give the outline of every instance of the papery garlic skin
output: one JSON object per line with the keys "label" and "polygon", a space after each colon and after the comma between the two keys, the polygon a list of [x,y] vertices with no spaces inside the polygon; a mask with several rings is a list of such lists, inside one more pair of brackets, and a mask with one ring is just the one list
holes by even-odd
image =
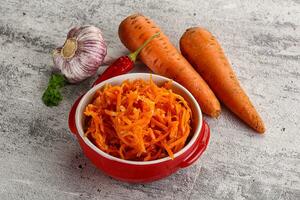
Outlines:
{"label": "papery garlic skin", "polygon": [[104,40],[102,36],[102,32],[97,27],[93,26],[84,26],[80,27],[76,27],[71,29],[67,35],[67,39],[64,45],[54,50],[53,56],[54,68],[61,71],[61,72],[67,79],[71,83],[76,83],[94,75],[103,62],[105,57],[107,53],[107,47]]}

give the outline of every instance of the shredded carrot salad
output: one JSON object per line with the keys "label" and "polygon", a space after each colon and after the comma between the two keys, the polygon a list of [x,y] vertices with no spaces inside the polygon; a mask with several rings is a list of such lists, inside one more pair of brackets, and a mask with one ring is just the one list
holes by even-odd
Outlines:
{"label": "shredded carrot salad", "polygon": [[140,161],[146,161],[153,160],[169,156],[173,159],[175,153],[182,149],[185,145],[190,134],[191,126],[191,110],[188,104],[183,97],[175,93],[171,90],[172,82],[165,82],[161,87],[157,86],[150,77],[150,81],[138,80],[131,81],[127,80],[120,85],[115,86],[107,85],[101,90],[97,91],[91,104],[88,104],[83,114],[87,117],[85,135],[99,148],[103,151],[111,155],[122,159]]}

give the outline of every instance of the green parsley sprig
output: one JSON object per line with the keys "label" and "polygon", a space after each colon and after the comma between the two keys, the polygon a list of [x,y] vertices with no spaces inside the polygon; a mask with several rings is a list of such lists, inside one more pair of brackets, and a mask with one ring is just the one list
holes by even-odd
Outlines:
{"label": "green parsley sprig", "polygon": [[60,92],[60,88],[61,88],[67,84],[67,80],[66,79],[63,75],[59,74],[52,74],[49,80],[48,86],[46,90],[44,92],[42,98],[44,104],[50,107],[55,106],[57,106],[59,103],[63,98]]}

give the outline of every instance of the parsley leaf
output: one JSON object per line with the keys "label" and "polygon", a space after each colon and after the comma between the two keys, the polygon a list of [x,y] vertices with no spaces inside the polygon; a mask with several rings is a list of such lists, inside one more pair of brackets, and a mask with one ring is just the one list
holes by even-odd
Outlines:
{"label": "parsley leaf", "polygon": [[42,97],[42,99],[45,105],[52,107],[53,106],[57,106],[59,103],[63,98],[61,94],[59,89],[66,85],[67,83],[67,82],[64,76],[60,74],[52,74],[49,81],[48,86],[44,93]]}

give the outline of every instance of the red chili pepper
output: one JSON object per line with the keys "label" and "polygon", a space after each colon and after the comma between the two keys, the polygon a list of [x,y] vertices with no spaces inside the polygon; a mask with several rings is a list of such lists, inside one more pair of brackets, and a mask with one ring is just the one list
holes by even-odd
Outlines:
{"label": "red chili pepper", "polygon": [[136,51],[132,53],[127,56],[123,56],[119,58],[108,67],[98,78],[94,83],[93,86],[103,81],[113,77],[127,73],[134,68],[134,64],[138,55],[143,48],[151,41],[161,33],[158,32],[145,41]]}

